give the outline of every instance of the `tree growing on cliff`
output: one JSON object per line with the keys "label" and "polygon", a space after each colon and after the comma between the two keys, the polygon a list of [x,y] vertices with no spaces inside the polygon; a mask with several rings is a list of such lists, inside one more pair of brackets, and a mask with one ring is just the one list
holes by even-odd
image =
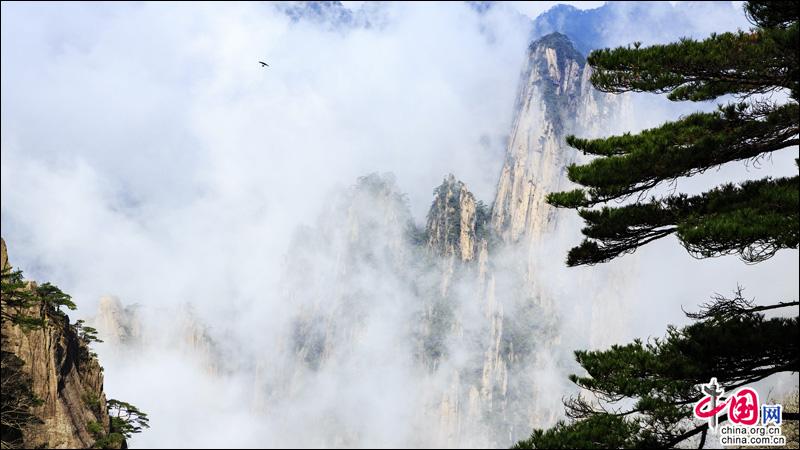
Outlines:
{"label": "tree growing on cliff", "polygon": [[43,320],[36,315],[30,315],[30,308],[38,304],[38,299],[33,291],[28,288],[28,284],[23,279],[22,272],[18,270],[14,270],[9,266],[2,268],[0,275],[0,301],[3,305],[0,309],[0,321],[4,322],[8,321],[12,323],[29,329],[39,327],[43,325]]}
{"label": "tree growing on cliff", "polygon": [[[702,41],[685,39],[673,44],[598,50],[589,55],[588,62],[594,69],[591,80],[597,89],[611,93],[634,92],[666,93],[672,101],[706,101],[730,94],[739,99],[712,112],[696,113],[634,135],[628,134],[599,139],[567,138],[568,144],[597,158],[585,165],[573,165],[568,168],[568,178],[584,187],[572,191],[551,193],[547,201],[556,206],[576,209],[586,223],[583,243],[569,252],[567,262],[570,266],[603,263],[655,240],[674,234],[693,256],[702,258],[737,253],[747,263],[763,261],[783,248],[797,248],[800,241],[800,220],[798,216],[798,176],[777,179],[765,178],[738,184],[726,184],[699,195],[675,194],[615,207],[590,208],[612,200],[635,199],[641,201],[650,189],[681,177],[695,175],[728,162],[746,160],[757,161],[778,150],[798,145],[800,78],[798,70],[798,8],[794,4],[778,2],[749,2],[745,8],[756,28],[748,32],[716,34]],[[781,104],[761,95],[788,93],[789,99]]]}
{"label": "tree growing on cliff", "polygon": [[[799,144],[798,74],[798,6],[781,2],[748,2],[744,9],[755,26],[751,31],[716,35],[702,41],[684,39],[674,44],[598,50],[587,59],[594,69],[592,83],[603,92],[666,92],[671,100],[705,101],[731,94],[739,99],[710,113],[697,113],[640,133],[589,140],[569,136],[567,143],[598,158],[587,164],[568,167],[569,178],[584,187],[547,196],[554,206],[574,208],[586,222],[584,243],[570,251],[566,263],[571,266],[606,262],[673,233],[692,256],[703,258],[737,253],[747,264],[764,261],[782,249],[797,248],[800,237],[798,176],[723,185],[699,195],[674,194],[645,201],[645,195],[653,187],[733,161],[755,161],[781,149]],[[708,425],[693,422],[691,405],[701,398],[698,386],[714,376],[727,392],[777,373],[798,371],[798,315],[765,319],[764,312],[790,307],[796,311],[797,301],[757,307],[738,290],[732,298],[718,297],[689,316],[697,321],[683,329],[669,328],[664,339],[620,345],[604,351],[578,351],[575,356],[587,375],[570,377],[584,392],[565,401],[569,422],[560,422],[550,430],[535,430],[529,439],[518,443],[516,448],[667,448],[696,437],[704,447]],[[765,98],[764,94],[788,93],[788,100],[781,104]],[[634,199],[624,206],[593,208],[609,201]],[[797,413],[784,413],[784,420],[797,420]]]}
{"label": "tree growing on cliff", "polygon": [[0,371],[2,375],[0,379],[0,447],[4,449],[9,448],[24,448],[23,435],[23,430],[30,426],[42,422],[32,412],[34,407],[40,405],[42,401],[33,393],[31,377],[22,370],[23,361],[13,353],[5,351],[0,351]]}
{"label": "tree growing on cliff", "polygon": [[106,434],[102,426],[95,422],[89,423],[87,427],[96,439],[93,448],[122,448],[123,443],[135,433],[139,433],[145,428],[149,428],[149,420],[147,415],[134,406],[128,403],[113,399],[109,399],[106,403],[110,420],[109,432]]}
{"label": "tree growing on cliff", "polygon": [[146,414],[134,406],[128,403],[113,399],[107,401],[108,412],[111,419],[111,433],[120,433],[125,439],[129,439],[134,433],[139,433],[145,428],[149,428],[149,420]]}
{"label": "tree growing on cliff", "polygon": [[70,310],[75,310],[77,307],[71,299],[71,296],[65,293],[58,287],[48,282],[36,287],[36,294],[40,300],[57,312],[61,312],[60,308],[63,306]]}
{"label": "tree growing on cliff", "polygon": [[104,341],[98,338],[98,332],[96,328],[85,325],[85,321],[79,318],[73,326],[81,339],[87,344],[94,342],[101,343]]}
{"label": "tree growing on cliff", "polygon": [[[50,283],[39,285],[24,280],[21,271],[12,269],[5,259],[5,242],[0,240],[2,245],[3,265],[0,281],[1,323],[3,332],[0,342],[0,379],[2,383],[0,391],[0,448],[24,448],[30,436],[30,426],[42,422],[41,418],[34,414],[35,408],[44,403],[34,392],[30,369],[25,371],[25,361],[13,352],[18,350],[6,334],[20,331],[26,334],[39,329],[54,330],[70,328],[71,334],[61,334],[68,339],[75,335],[81,340],[78,344],[80,355],[77,365],[96,357],[87,347],[93,342],[103,342],[98,338],[96,329],[86,326],[82,319],[71,325],[68,318],[59,308],[64,307],[74,311],[76,306],[69,295]],[[149,427],[147,415],[131,404],[111,399],[106,404],[109,416],[108,433],[104,433],[106,425],[94,421],[87,423],[86,428],[96,439],[95,448],[122,448],[127,438]],[[100,397],[94,392],[84,392],[81,400],[100,418]]]}
{"label": "tree growing on cliff", "polygon": [[[24,362],[16,355],[6,349],[7,336],[3,333],[0,347],[0,448],[24,448],[23,430],[41,421],[33,413],[33,408],[42,402],[33,393],[31,377],[22,369]],[[31,314],[31,309],[38,304],[39,299],[23,279],[22,272],[6,265],[0,274],[0,323],[6,331],[6,322],[28,330],[41,327],[44,322],[40,316]]]}
{"label": "tree growing on cliff", "polygon": [[[587,374],[582,376],[573,375],[569,378],[583,390],[583,394],[565,401],[567,415],[573,422],[560,422],[551,430],[535,430],[530,438],[517,444],[517,448],[669,448],[697,435],[704,443],[709,426],[691,421],[693,405],[702,397],[697,385],[716,377],[720,386],[728,393],[777,373],[800,371],[800,330],[797,316],[765,318],[763,312],[789,307],[797,308],[800,303],[794,302],[757,307],[752,300],[745,299],[740,288],[731,299],[718,296],[698,313],[688,313],[696,322],[680,329],[670,326],[665,337],[647,343],[637,340],[630,344],[613,346],[607,351],[576,351],[576,358]],[[798,414],[784,411],[783,420],[798,420]]]}
{"label": "tree growing on cliff", "polygon": [[22,271],[13,269],[9,266],[2,269],[0,276],[0,298],[3,306],[0,315],[2,321],[9,321],[14,324],[28,329],[42,327],[44,323],[41,312],[31,309],[43,304],[49,307],[54,311],[59,312],[62,306],[74,311],[77,307],[69,295],[64,293],[56,286],[48,282],[38,286],[33,283],[26,282],[23,278]]}

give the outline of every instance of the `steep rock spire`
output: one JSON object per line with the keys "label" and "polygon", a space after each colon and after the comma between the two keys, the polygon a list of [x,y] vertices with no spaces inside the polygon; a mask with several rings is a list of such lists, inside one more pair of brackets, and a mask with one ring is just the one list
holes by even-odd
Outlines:
{"label": "steep rock spire", "polygon": [[618,100],[593,89],[589,79],[591,70],[584,57],[575,48],[567,36],[552,32],[529,45],[527,62],[523,70],[519,87],[514,121],[507,149],[506,157],[499,181],[491,221],[492,229],[506,242],[515,242],[525,235],[533,239],[545,232],[553,230],[557,210],[545,203],[547,193],[561,189],[566,182],[565,168],[577,160],[577,152],[565,144],[565,137],[571,133],[589,134],[602,128],[616,113]]}
{"label": "steep rock spire", "polygon": [[487,228],[488,210],[481,201],[476,201],[474,196],[467,188],[465,184],[450,174],[443,181],[434,191],[434,199],[427,217],[426,234],[428,248],[440,255],[455,255],[464,262],[473,260],[476,256],[480,242],[484,235]]}

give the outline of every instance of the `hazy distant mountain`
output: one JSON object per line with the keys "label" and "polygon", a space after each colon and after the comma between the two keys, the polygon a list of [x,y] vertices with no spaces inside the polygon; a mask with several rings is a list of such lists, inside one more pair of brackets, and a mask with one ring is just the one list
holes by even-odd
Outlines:
{"label": "hazy distant mountain", "polygon": [[[702,35],[708,34],[697,26],[699,19],[720,16],[721,20],[736,16],[728,14],[724,15],[718,13],[738,7],[730,2],[608,2],[602,6],[592,9],[582,10],[568,4],[558,4],[535,18],[532,25],[532,40],[553,32],[563,33],[570,37],[577,49],[586,55],[592,49],[625,45],[635,41],[671,41],[685,36],[686,30],[696,30]],[[720,23],[709,22],[719,29],[731,29],[744,24]],[[620,29],[628,29],[631,33],[620,33]]]}

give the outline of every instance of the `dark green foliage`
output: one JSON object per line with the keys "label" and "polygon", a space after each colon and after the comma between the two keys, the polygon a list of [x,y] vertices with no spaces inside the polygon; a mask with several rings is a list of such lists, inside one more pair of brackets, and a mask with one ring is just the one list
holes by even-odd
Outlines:
{"label": "dark green foliage", "polygon": [[69,295],[64,293],[56,286],[48,282],[38,285],[24,281],[21,270],[14,270],[9,266],[2,269],[2,274],[0,280],[0,293],[3,305],[2,312],[2,321],[8,320],[15,324],[30,328],[37,328],[44,325],[44,319],[40,317],[41,313],[37,312],[35,316],[31,315],[33,308],[41,305],[45,307],[44,311],[60,312],[60,308],[64,306],[71,310],[75,310],[76,306]]}
{"label": "dark green foliage", "polygon": [[116,449],[123,448],[123,444],[125,443],[125,438],[119,433],[110,433],[106,435],[100,435],[100,437],[97,437],[95,442],[92,448],[105,449]]}
{"label": "dark green foliage", "polygon": [[[24,281],[21,270],[14,270],[9,266],[5,266],[0,275],[0,297],[2,301],[2,324],[8,323],[20,327],[26,332],[44,327],[48,318],[48,313],[54,313],[58,307],[63,305],[72,309],[76,308],[69,297],[54,286],[48,283],[40,286]],[[37,397],[33,391],[30,375],[23,369],[24,361],[15,354],[7,349],[6,342],[7,337],[3,334],[2,362],[0,378],[2,381],[2,410],[0,414],[2,418],[2,448],[23,448],[23,434],[29,426],[42,422],[33,412],[33,408],[42,404],[42,400]]]}
{"label": "dark green foliage", "polygon": [[[86,326],[82,319],[70,326],[67,316],[60,310],[62,306],[72,310],[77,308],[71,297],[49,282],[40,285],[22,280],[22,272],[8,267],[3,268],[0,289],[2,300],[2,322],[19,326],[26,332],[46,327],[68,326],[82,342],[78,343],[77,367],[97,356],[89,350],[89,344],[102,341],[98,338],[96,329]],[[42,421],[33,414],[33,408],[44,403],[33,393],[31,378],[23,369],[24,361],[6,349],[6,335],[2,339],[2,430],[2,448],[22,448],[24,434],[29,426]],[[132,405],[111,399],[107,403],[110,417],[110,431],[107,435],[102,425],[96,422],[87,422],[87,429],[96,440],[94,448],[122,448],[125,444],[125,439],[149,426],[147,416]],[[101,399],[93,392],[84,392],[81,398],[87,408],[99,417],[101,413]]]}
{"label": "dark green foliage", "polygon": [[561,424],[547,431],[538,430],[526,441],[520,443],[521,448],[579,448],[583,443],[595,448],[670,447],[683,440],[686,435],[702,428],[686,419],[692,416],[692,404],[700,399],[700,391],[697,386],[716,376],[722,388],[729,392],[777,373],[800,371],[800,330],[797,316],[765,319],[762,311],[786,307],[797,307],[797,302],[759,307],[742,297],[740,289],[732,299],[717,297],[715,301],[704,306],[704,312],[688,315],[701,320],[682,328],[669,327],[666,337],[646,343],[637,340],[630,344],[613,346],[607,351],[576,351],[576,359],[585,370],[585,375],[572,375],[570,379],[593,397],[577,396],[566,401],[567,415],[575,421]]}
{"label": "dark green foliage", "polygon": [[98,332],[95,328],[86,326],[84,325],[85,321],[83,320],[77,320],[75,324],[72,325],[74,331],[82,342],[82,343],[79,347],[79,362],[85,363],[97,358],[97,354],[90,349],[89,345],[94,342],[100,343],[104,342],[97,337]]}
{"label": "dark green foliage", "polygon": [[[744,8],[757,28],[749,32],[714,35],[702,42],[686,39],[670,45],[609,49],[592,53],[587,61],[596,69],[591,81],[604,92],[630,91],[668,93],[671,100],[706,100],[733,93],[743,100],[710,113],[698,113],[644,132],[591,140],[568,137],[568,144],[599,157],[586,165],[569,167],[568,176],[585,188],[549,195],[548,201],[557,206],[577,209],[586,223],[584,243],[570,251],[567,262],[570,266],[605,262],[674,232],[693,257],[709,257],[737,253],[749,264],[763,261],[782,249],[800,247],[800,182],[797,177],[758,180],[724,185],[698,195],[673,194],[644,201],[646,192],[662,183],[697,174],[730,161],[756,160],[777,150],[798,144],[798,6],[786,2],[748,2]],[[576,351],[576,359],[586,372],[569,378],[582,389],[582,394],[564,401],[570,422],[561,422],[549,430],[536,430],[518,448],[671,448],[697,436],[704,447],[708,425],[693,421],[692,406],[700,397],[698,386],[715,377],[723,389],[728,392],[778,373],[800,371],[797,301],[761,306],[743,298],[740,288],[731,300],[718,296],[698,313],[686,314],[697,322],[682,328],[669,327],[665,338],[614,346],[604,351]],[[784,105],[755,100],[754,95],[786,90],[792,98]],[[589,209],[613,199],[626,199],[635,194],[637,201],[621,206]],[[789,316],[765,318],[764,311],[793,307]]]}
{"label": "dark green foliage", "polygon": [[102,425],[95,421],[91,421],[87,423],[87,431],[93,436],[97,438],[101,436],[103,436],[102,435],[104,431]]}
{"label": "dark green foliage", "polygon": [[7,320],[14,324],[22,326],[29,329],[43,326],[43,320],[39,317],[30,314],[30,308],[38,304],[39,300],[22,277],[22,272],[18,270],[12,270],[11,267],[4,267],[0,276],[0,297],[2,300],[2,307],[0,316],[3,322]]}
{"label": "dark green foliage", "polygon": [[81,339],[87,344],[89,344],[93,342],[102,343],[103,341],[97,337],[98,332],[95,328],[86,326],[84,325],[85,321],[83,320],[77,320],[73,326],[76,331]]}
{"label": "dark green foliage", "polygon": [[122,448],[125,440],[130,438],[134,434],[139,433],[145,428],[149,428],[149,421],[147,415],[131,404],[113,399],[107,401],[108,412],[110,419],[110,431],[106,434],[100,423],[90,421],[87,425],[87,429],[95,439],[94,448]]}
{"label": "dark green foliage", "polygon": [[59,312],[61,306],[65,306],[70,310],[74,310],[77,308],[69,295],[64,293],[57,287],[48,282],[36,287],[36,294],[45,304],[50,306]]}
{"label": "dark green foliage", "polygon": [[529,439],[518,442],[513,448],[520,449],[540,448],[545,449],[586,449],[609,448],[643,448],[652,447],[653,438],[645,431],[641,429],[637,421],[633,420],[627,420],[623,417],[612,415],[595,415],[586,420],[569,425],[562,421],[558,422],[554,427],[548,430],[535,430]]}
{"label": "dark green foliage", "polygon": [[[729,318],[705,320],[680,329],[670,327],[665,338],[646,343],[637,340],[630,344],[613,346],[610,350],[596,351],[576,351],[576,359],[587,372],[587,376],[572,376],[571,380],[580,386],[609,400],[619,396],[640,398],[635,407],[638,411],[649,412],[662,407],[663,399],[669,399],[669,404],[697,401],[699,391],[694,387],[715,376],[728,390],[733,386],[751,383],[771,374],[786,371],[797,371],[800,367],[798,360],[798,323],[796,317],[766,319],[760,314],[740,314]],[[776,348],[772,343],[782,340],[786,344]]]}
{"label": "dark green foliage", "polygon": [[[798,7],[776,2],[749,2],[745,8],[757,28],[747,32],[716,34],[703,41],[684,39],[677,43],[641,48],[638,44],[631,47],[594,51],[587,60],[593,68],[592,82],[598,89],[608,92],[644,92],[667,93],[671,100],[710,100],[730,93],[741,99],[709,113],[699,112],[639,133],[596,139],[567,138],[568,144],[597,158],[585,165],[571,165],[567,176],[584,188],[549,194],[548,202],[556,206],[577,209],[588,225],[583,231],[587,239],[569,253],[568,262],[570,266],[605,262],[655,240],[676,233],[684,247],[695,257],[710,257],[737,253],[747,263],[763,261],[783,248],[797,248],[800,227],[797,177],[779,180],[765,179],[736,186],[726,185],[694,197],[678,194],[641,203],[649,190],[682,177],[692,176],[729,162],[746,160],[757,161],[776,151],[800,144],[800,109],[798,102]],[[792,96],[784,105],[760,99],[757,95],[787,90]],[[633,205],[589,209],[612,200],[624,200],[636,195]]]}
{"label": "dark green foliage", "polygon": [[[636,135],[626,134],[603,139],[587,140],[569,136],[567,143],[589,154],[604,156],[582,166],[573,165],[568,168],[568,175],[571,180],[587,187],[586,198],[579,206],[588,206],[646,191],[663,181],[696,174],[726,162],[753,158],[800,142],[797,138],[799,107],[794,103],[773,108],[763,107],[758,111],[743,103],[725,107],[714,113],[696,113],[675,122],[667,123],[657,128],[646,130]],[[563,205],[558,194],[548,198],[557,206],[572,206],[570,201]]]}
{"label": "dark green foliage", "polygon": [[631,91],[644,92],[667,93],[670,100],[678,101],[683,100],[699,101],[712,100],[727,94],[746,95],[773,92],[782,88],[788,89],[796,100],[798,89],[798,57],[797,50],[799,42],[797,16],[793,16],[784,28],[759,28],[746,32],[714,34],[702,41],[685,38],[676,43],[641,48],[638,44],[627,47],[597,50],[591,53],[587,60],[595,70],[591,78],[592,83],[601,91],[618,93]]}
{"label": "dark green foliage", "polygon": [[755,25],[766,28],[786,28],[796,21],[800,14],[800,8],[799,4],[794,2],[774,1],[754,1],[745,4],[745,12],[751,22]]}
{"label": "dark green foliage", "polygon": [[32,413],[32,408],[39,405],[43,402],[36,397],[32,389],[31,377],[22,370],[24,363],[21,359],[11,352],[1,351],[0,370],[3,374],[0,378],[0,440],[3,448],[23,448],[23,430],[29,426],[42,422]]}
{"label": "dark green foliage", "polygon": [[130,438],[134,433],[139,433],[145,428],[149,428],[149,420],[147,415],[134,406],[128,403],[113,399],[107,400],[108,412],[111,419],[111,432],[121,434],[125,439]]}
{"label": "dark green foliage", "polygon": [[100,412],[100,408],[101,402],[100,398],[94,393],[89,391],[87,391],[82,394],[81,398],[84,403],[94,414],[99,416]]}
{"label": "dark green foliage", "polygon": [[[636,203],[620,207],[604,207],[600,209],[583,209],[578,212],[587,224],[582,233],[589,238],[569,252],[567,265],[591,264],[605,262],[656,239],[676,233],[687,250],[696,257],[708,257],[737,253],[747,262],[753,263],[765,260],[781,249],[798,247],[800,236],[800,223],[796,208],[800,200],[799,177],[774,179],[767,179],[745,182],[739,185],[728,184],[696,196],[677,194],[643,203]],[[565,198],[574,193],[563,193]]]}
{"label": "dark green foliage", "polygon": [[102,425],[94,420],[87,423],[87,430],[95,440],[95,441],[91,448],[106,449],[116,449],[123,448],[123,444],[125,443],[125,439],[123,435],[117,432],[106,433]]}
{"label": "dark green foliage", "polygon": [[490,239],[490,231],[491,209],[481,200],[479,200],[476,205],[476,238],[479,240],[486,239]]}

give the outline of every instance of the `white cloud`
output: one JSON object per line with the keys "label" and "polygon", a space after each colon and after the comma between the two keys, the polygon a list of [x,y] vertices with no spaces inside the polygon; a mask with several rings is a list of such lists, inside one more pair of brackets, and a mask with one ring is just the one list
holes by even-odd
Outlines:
{"label": "white cloud", "polygon": [[[432,188],[451,170],[463,179],[484,199],[490,198],[509,126],[517,73],[524,53],[526,30],[500,12],[481,17],[465,5],[387,5],[392,22],[384,28],[332,32],[302,21],[294,24],[268,6],[252,4],[217,5],[139,4],[94,8],[84,5],[3,5],[2,95],[3,226],[14,248],[27,248],[19,263],[42,257],[55,267],[78,266],[85,252],[102,251],[95,245],[70,251],[70,260],[54,260],[54,249],[32,242],[44,234],[69,247],[84,240],[69,230],[85,229],[90,216],[56,213],[40,204],[24,210],[12,205],[31,203],[31,186],[40,186],[43,203],[49,193],[60,195],[57,174],[72,166],[85,166],[87,173],[70,193],[69,207],[83,207],[102,212],[156,240],[168,235],[191,247],[196,239],[222,258],[236,247],[239,227],[251,229],[251,240],[270,243],[270,252],[278,252],[288,233],[319,210],[323,194],[335,185],[350,185],[356,176],[373,171],[393,171],[408,191],[417,218],[426,212]],[[115,241],[125,229],[117,226],[103,231]],[[59,282],[78,282],[75,272]],[[271,67],[263,70],[256,61],[269,60]],[[36,164],[23,179],[19,173]],[[481,29],[494,32],[492,42]]]}
{"label": "white cloud", "polygon": [[[486,202],[493,198],[529,30],[513,8],[532,17],[555,2],[500,5],[482,15],[463,3],[384,4],[372,11],[380,27],[335,29],[302,20],[295,23],[268,4],[58,3],[2,3],[1,161],[2,233],[9,244],[11,260],[33,278],[52,281],[74,296],[81,316],[91,315],[100,296],[111,292],[127,302],[167,308],[191,301],[210,324],[231,334],[242,348],[265,344],[293,309],[278,293],[289,242],[299,225],[314,223],[329,202],[331,189],[352,185],[357,176],[372,172],[394,172],[401,189],[408,192],[411,211],[420,222],[431,202],[431,190],[451,171]],[[133,442],[140,445],[265,445],[258,432],[231,440],[218,434],[232,426],[290,439],[280,421],[265,424],[236,402],[253,394],[244,380],[234,378],[215,385],[165,353],[142,367],[119,362],[108,368],[106,384],[112,395],[151,408],[154,428]],[[320,380],[310,392],[323,395],[331,385],[352,390],[355,400],[342,407],[377,430],[368,438],[395,438],[391,426],[415,407],[407,393],[417,387],[400,361],[388,361],[395,373],[374,369],[361,375],[392,381],[401,388],[381,404],[396,400],[398,407],[374,418],[358,410],[379,385],[363,390],[338,378]],[[681,281],[667,280],[689,304],[730,285],[707,287],[698,268],[720,261],[691,262],[673,240],[641,251],[645,259],[663,259],[663,268]],[[785,286],[768,269],[780,266],[796,274],[797,260],[795,252],[749,272],[734,258],[721,263],[730,278],[756,279],[752,292],[796,294],[797,286]],[[633,324],[631,335],[661,334],[667,322],[682,319],[674,301],[660,292],[652,302],[643,300],[630,315],[648,317]],[[740,27],[741,13],[700,5],[708,11],[686,25],[687,34]],[[627,17],[619,17],[607,33],[659,41],[666,37]],[[642,115],[634,127],[653,126],[666,117],[662,104]],[[647,297],[646,286],[664,286],[660,273],[641,271],[641,298]],[[319,413],[309,399],[281,419],[289,423],[304,413]],[[391,325],[376,321],[368,330],[379,343],[393,342],[394,335],[377,333]],[[197,442],[176,437],[175,430],[193,430]],[[571,242],[559,240],[547,257],[562,253]],[[585,10],[604,2],[570,2]],[[182,405],[214,410],[206,416]],[[153,382],[144,393],[137,381]],[[562,374],[549,374],[557,386]],[[656,15],[647,21],[670,20]],[[367,356],[381,351],[365,348]]]}

